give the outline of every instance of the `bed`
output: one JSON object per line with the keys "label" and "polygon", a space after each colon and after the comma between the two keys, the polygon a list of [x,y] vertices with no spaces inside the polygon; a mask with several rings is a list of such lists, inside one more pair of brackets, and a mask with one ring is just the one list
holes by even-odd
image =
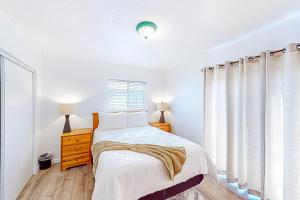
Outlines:
{"label": "bed", "polygon": [[[99,113],[93,113],[93,127],[94,131],[93,140],[93,144],[102,141],[107,141],[120,142],[132,144],[151,144],[165,146],[184,147],[186,152],[186,160],[180,173],[175,176],[174,180],[170,180],[166,169],[161,161],[156,158],[145,154],[125,150],[107,151],[100,154],[98,161],[99,163],[95,172],[95,185],[92,198],[94,200],[161,200],[169,198],[175,195],[198,185],[203,179],[204,175],[208,174],[215,177],[215,170],[210,160],[205,152],[200,145],[172,134],[146,124],[142,126],[125,127],[111,130],[105,130],[98,128],[99,124]],[[123,124],[120,121],[113,124]]]}

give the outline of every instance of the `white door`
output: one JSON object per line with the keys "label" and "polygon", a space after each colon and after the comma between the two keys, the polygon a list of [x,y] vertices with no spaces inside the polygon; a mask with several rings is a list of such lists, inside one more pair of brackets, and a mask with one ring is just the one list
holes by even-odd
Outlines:
{"label": "white door", "polygon": [[2,159],[3,191],[3,196],[5,200],[14,200],[18,195],[26,183],[32,175],[33,169],[33,73],[17,64],[3,57],[2,68],[2,80],[1,82],[3,91],[1,93],[3,96],[1,110],[3,119],[2,136]]}

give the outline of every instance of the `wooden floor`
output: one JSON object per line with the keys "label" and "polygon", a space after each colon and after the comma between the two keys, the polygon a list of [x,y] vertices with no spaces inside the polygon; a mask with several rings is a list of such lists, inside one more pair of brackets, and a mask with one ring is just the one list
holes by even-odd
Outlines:
{"label": "wooden floor", "polygon": [[[33,176],[27,184],[19,196],[17,200],[90,200],[93,190],[94,185],[94,181],[92,175],[92,169],[91,165],[87,166],[83,166],[70,169],[63,172],[60,171],[60,167],[57,163],[49,169],[40,171],[37,175]],[[242,200],[236,196],[223,186],[212,181],[207,179],[205,179],[201,184],[199,188],[201,192],[206,198],[206,200]]]}
{"label": "wooden floor", "polygon": [[237,196],[231,191],[225,187],[225,186],[220,183],[216,183],[216,181],[208,180],[210,179],[205,178],[203,182],[200,184],[199,188],[198,188],[203,195],[204,196],[206,197],[206,200],[246,200],[243,198],[241,198]]}
{"label": "wooden floor", "polygon": [[90,200],[93,191],[94,183],[92,175],[92,169],[91,165],[87,166],[83,166],[70,169],[63,172],[60,171],[60,164],[55,164],[50,168],[46,170],[41,170],[38,174],[33,176],[22,191],[17,199],[20,200]]}

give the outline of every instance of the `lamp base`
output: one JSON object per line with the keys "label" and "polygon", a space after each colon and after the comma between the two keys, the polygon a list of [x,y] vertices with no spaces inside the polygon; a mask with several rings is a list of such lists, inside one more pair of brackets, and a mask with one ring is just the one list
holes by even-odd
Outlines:
{"label": "lamp base", "polygon": [[165,111],[161,111],[161,115],[160,118],[159,123],[165,123],[164,112]]}
{"label": "lamp base", "polygon": [[65,115],[66,120],[64,126],[63,133],[71,132],[71,129],[69,119],[70,115]]}

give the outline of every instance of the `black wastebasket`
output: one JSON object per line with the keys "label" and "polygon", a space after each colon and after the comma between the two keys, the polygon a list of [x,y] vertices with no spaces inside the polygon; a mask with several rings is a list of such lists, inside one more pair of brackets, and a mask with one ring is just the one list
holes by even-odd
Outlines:
{"label": "black wastebasket", "polygon": [[47,169],[50,167],[51,167],[51,154],[47,153],[43,153],[45,154],[41,154],[38,159],[39,164],[39,168],[40,170]]}

